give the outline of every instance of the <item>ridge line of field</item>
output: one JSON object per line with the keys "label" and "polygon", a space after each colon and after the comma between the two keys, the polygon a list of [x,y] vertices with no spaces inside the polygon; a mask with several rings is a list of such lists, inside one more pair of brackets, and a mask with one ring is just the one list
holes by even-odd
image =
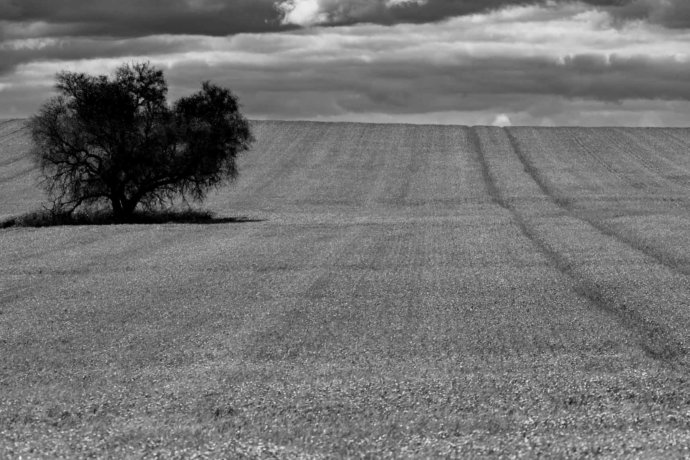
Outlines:
{"label": "ridge line of field", "polygon": [[687,261],[657,248],[645,245],[633,238],[622,235],[609,225],[587,216],[573,207],[572,200],[559,194],[547,178],[543,176],[527,157],[519,145],[513,133],[509,129],[503,128],[515,154],[523,166],[525,171],[532,179],[546,197],[572,217],[588,224],[602,234],[614,239],[636,251],[641,253],[675,272],[690,277],[690,268]]}
{"label": "ridge line of field", "polygon": [[572,289],[575,294],[584,299],[598,309],[607,313],[615,320],[634,333],[638,339],[638,344],[645,354],[654,359],[668,362],[677,357],[682,347],[660,324],[645,318],[636,311],[625,308],[621,309],[597,287],[595,283],[578,275],[570,262],[547,245],[511,203],[502,196],[491,170],[475,128],[469,128],[470,143],[474,145],[480,164],[487,191],[493,202],[510,212],[513,220],[521,232],[536,248],[558,272],[572,280],[574,284]]}

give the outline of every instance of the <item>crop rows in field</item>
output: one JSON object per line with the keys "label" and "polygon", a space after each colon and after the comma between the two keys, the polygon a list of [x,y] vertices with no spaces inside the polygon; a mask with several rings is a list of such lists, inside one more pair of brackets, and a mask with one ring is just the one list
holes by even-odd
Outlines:
{"label": "crop rows in field", "polygon": [[28,157],[29,143],[28,131],[23,120],[0,121],[0,198],[0,219],[25,212],[39,205],[42,196],[36,189],[37,180],[33,161]]}
{"label": "crop rows in field", "polygon": [[[264,268],[257,268],[262,276],[286,272],[279,294],[303,298],[328,298],[313,293],[334,291],[361,299],[380,298],[397,307],[385,285],[395,285],[393,291],[405,292],[405,285],[416,287],[405,299],[413,304],[456,302],[486,294],[486,278],[510,279],[515,268],[500,255],[510,247],[519,249],[511,263],[529,259],[535,283],[559,274],[556,283],[575,302],[597,310],[627,331],[648,355],[667,360],[686,353],[685,283],[688,272],[685,186],[682,179],[689,162],[680,150],[688,144],[683,130],[487,128],[263,122],[256,125],[259,146],[243,161],[244,178],[235,186],[212,195],[208,206],[216,210],[252,213],[267,220],[271,232],[259,241],[260,246],[270,242]],[[17,153],[26,146],[26,133],[17,121],[1,125],[5,151],[3,166],[8,172],[27,159]],[[316,235],[328,244],[305,259],[300,248],[320,247],[309,239]],[[242,251],[248,259],[261,260],[260,247]],[[500,306],[508,318],[516,312],[513,300]],[[487,322],[475,321],[467,335],[486,328]],[[543,320],[543,313],[527,315],[526,325]],[[483,269],[470,281],[466,270],[476,265]],[[300,230],[308,229],[303,243],[294,239]],[[525,281],[519,277],[508,283],[519,289]],[[75,257],[83,257],[83,245],[77,243]],[[210,255],[202,251],[201,264],[208,264]],[[571,321],[579,322],[592,313],[578,315]],[[537,338],[540,332],[520,332]],[[7,180],[17,186],[23,182]]]}
{"label": "crop rows in field", "polygon": [[[603,220],[576,208],[572,202],[586,200],[589,190],[579,190],[566,193],[557,188],[556,184],[569,183],[565,178],[552,179],[544,171],[556,176],[563,166],[565,175],[569,174],[568,163],[558,156],[558,145],[551,144],[549,149],[536,142],[522,146],[519,139],[532,139],[536,136],[528,129],[510,131],[485,129],[484,137],[475,132],[475,145],[485,165],[484,173],[490,193],[498,204],[511,211],[518,226],[555,268],[575,282],[575,292],[589,301],[592,306],[606,312],[635,334],[641,347],[651,356],[662,359],[671,359],[686,353],[685,335],[687,324],[677,329],[681,304],[669,300],[667,293],[683,292],[687,273],[683,265],[670,260],[673,248],[665,248],[668,256],[658,255],[657,251],[637,244],[635,239],[628,234],[610,227]],[[559,166],[540,171],[535,165],[539,154]],[[511,199],[513,190],[530,195],[529,203]],[[584,166],[590,177],[596,177],[599,172],[590,165]],[[642,209],[655,210],[655,202],[641,204]],[[617,200],[607,200],[606,207],[618,207]],[[567,133],[560,133],[561,144],[568,139]],[[619,159],[618,168],[627,166]]]}
{"label": "crop rows in field", "polygon": [[[253,218],[242,224],[22,228],[0,229],[0,307],[1,385],[7,395],[0,403],[0,448],[76,456],[108,452],[162,454],[173,448],[190,455],[219,448],[227,455],[261,451],[286,457],[496,455],[500,454],[607,455],[679,453],[688,442],[687,403],[690,393],[685,367],[690,321],[688,275],[688,130],[519,128],[256,122],[257,146],[241,159],[239,181],[210,195],[205,206],[223,216]],[[38,207],[41,197],[21,174],[28,146],[20,121],[0,125],[1,217]]]}

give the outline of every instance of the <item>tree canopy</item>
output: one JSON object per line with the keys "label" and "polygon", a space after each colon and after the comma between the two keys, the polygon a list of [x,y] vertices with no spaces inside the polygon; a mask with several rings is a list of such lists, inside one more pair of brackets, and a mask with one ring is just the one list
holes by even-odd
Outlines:
{"label": "tree canopy", "polygon": [[177,101],[171,106],[167,102],[167,85],[162,71],[145,62],[121,65],[112,76],[93,76],[82,73],[62,72],[56,76],[58,95],[47,101],[29,123],[34,143],[33,154],[40,167],[44,186],[52,201],[54,210],[70,213],[81,207],[110,205],[115,219],[126,220],[139,205],[150,208],[171,203],[177,198],[202,201],[209,190],[237,177],[237,155],[249,149],[253,138],[249,123],[240,112],[237,98],[231,91],[208,82],[203,83],[200,91]]}

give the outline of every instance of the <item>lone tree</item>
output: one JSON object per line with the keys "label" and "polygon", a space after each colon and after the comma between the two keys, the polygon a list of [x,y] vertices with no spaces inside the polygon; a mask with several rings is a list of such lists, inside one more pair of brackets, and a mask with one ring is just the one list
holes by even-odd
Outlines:
{"label": "lone tree", "polygon": [[59,95],[47,101],[29,123],[34,143],[33,154],[39,164],[45,188],[52,200],[54,212],[71,214],[79,207],[110,205],[115,219],[123,221],[128,219],[139,204],[149,209],[171,203],[176,197],[201,202],[209,190],[235,178],[238,172],[236,162],[238,154],[248,149],[253,139],[248,121],[239,113],[237,97],[229,90],[204,81],[199,92],[180,99],[171,106],[166,101],[167,85],[162,71],[147,63],[121,65],[111,78],[63,71],[56,76]]}

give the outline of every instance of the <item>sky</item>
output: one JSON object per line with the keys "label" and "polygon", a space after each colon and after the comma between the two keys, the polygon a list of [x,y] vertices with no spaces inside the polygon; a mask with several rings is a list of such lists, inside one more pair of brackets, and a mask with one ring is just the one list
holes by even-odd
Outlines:
{"label": "sky", "polygon": [[485,125],[592,126],[690,126],[690,0],[148,0],[0,0],[0,119],[29,117],[54,93],[55,73],[63,71],[109,74],[122,63],[148,61],[165,71],[171,101],[198,90],[206,79],[231,89],[240,99],[243,113],[251,119],[267,119]]}

